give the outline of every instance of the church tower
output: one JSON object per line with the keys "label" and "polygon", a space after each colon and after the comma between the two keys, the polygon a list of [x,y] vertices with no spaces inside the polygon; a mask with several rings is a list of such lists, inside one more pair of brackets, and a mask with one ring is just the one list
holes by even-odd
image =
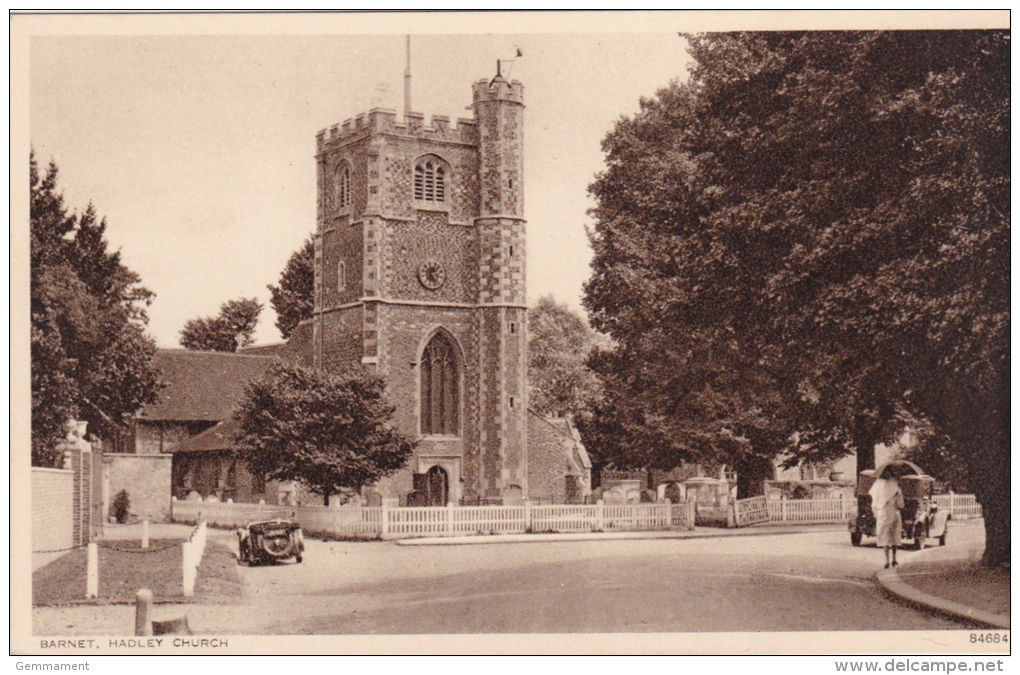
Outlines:
{"label": "church tower", "polygon": [[481,80],[472,87],[474,119],[459,119],[453,127],[445,116],[433,116],[427,126],[421,113],[406,112],[402,121],[392,110],[376,109],[317,134],[318,223],[315,238],[315,299],[312,323],[313,359],[316,367],[332,370],[360,367],[372,369],[385,379],[398,428],[420,442],[405,469],[375,485],[374,490],[403,504],[513,503],[527,496],[527,349],[523,191],[523,85],[507,81],[498,73],[492,80]]}

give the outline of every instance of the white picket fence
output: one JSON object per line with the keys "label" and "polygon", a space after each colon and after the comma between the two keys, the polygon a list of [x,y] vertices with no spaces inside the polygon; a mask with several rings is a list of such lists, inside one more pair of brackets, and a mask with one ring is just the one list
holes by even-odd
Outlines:
{"label": "white picket fence", "polygon": [[948,510],[953,519],[962,520],[978,518],[982,518],[982,507],[977,501],[975,495],[969,494],[946,494],[933,497],[935,502],[941,510]]}
{"label": "white picket fence", "polygon": [[[845,522],[856,515],[857,501],[852,498],[804,499],[805,500],[767,499],[763,496],[737,500],[733,506],[733,521],[737,527],[763,523],[808,524],[839,523]],[[934,501],[940,509],[949,511],[953,519],[961,520],[981,517],[981,508],[974,495],[935,495]]]}
{"label": "white picket fence", "polygon": [[[174,521],[194,523],[205,520],[208,524],[223,527],[238,527],[250,522],[274,517],[295,518],[306,532],[346,538],[400,538],[541,532],[638,531],[645,530],[694,529],[695,502],[611,505],[606,504],[485,506],[409,507],[340,507],[310,506],[294,507],[224,502],[198,502],[173,500],[172,517]],[[843,523],[856,514],[856,500],[851,498],[790,500],[771,500],[760,496],[737,500],[732,506],[732,525],[739,527],[758,524],[808,524]],[[981,508],[974,495],[937,495],[934,500],[940,509],[948,510],[954,519],[981,518]]]}
{"label": "white picket fence", "polygon": [[856,513],[856,501],[848,498],[838,499],[829,499],[782,500],[767,500],[768,522],[775,523],[807,524],[822,523],[834,523],[845,522]]}
{"label": "white picket fence", "polygon": [[172,519],[178,522],[197,522],[201,520],[220,527],[238,527],[254,521],[276,517],[294,518],[308,533],[350,538],[400,538],[497,534],[516,534],[528,532],[571,532],[694,529],[694,502],[674,504],[666,503],[617,505],[593,504],[563,505],[465,506],[451,505],[444,507],[347,507],[303,506],[298,507],[173,500]]}
{"label": "white picket fence", "polygon": [[770,520],[770,512],[768,506],[768,499],[764,496],[757,496],[748,498],[735,500],[732,506],[733,510],[733,524],[737,527],[741,527],[758,524],[768,523]]}

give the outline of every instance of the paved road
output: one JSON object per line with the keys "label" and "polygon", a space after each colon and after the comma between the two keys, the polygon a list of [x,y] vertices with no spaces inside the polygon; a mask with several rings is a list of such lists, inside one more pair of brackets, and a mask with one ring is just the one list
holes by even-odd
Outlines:
{"label": "paved road", "polygon": [[304,564],[244,569],[242,573],[250,590],[249,601],[260,606],[288,607],[278,619],[261,627],[268,633],[293,633],[642,632],[849,630],[903,630],[959,628],[959,624],[891,602],[877,589],[872,576],[884,558],[875,547],[852,548],[844,530],[803,534],[692,540],[611,541],[419,547],[402,547],[389,543],[310,543]]}
{"label": "paved road", "polygon": [[[209,634],[354,634],[771,631],[961,629],[961,625],[888,600],[875,583],[874,574],[883,561],[882,552],[872,546],[853,548],[844,529],[799,534],[701,539],[623,540],[407,547],[388,542],[324,542],[308,540],[304,563],[239,569],[247,588],[242,604],[231,606],[160,606],[157,619],[186,613],[195,632]],[[133,621],[132,606],[37,608],[33,612],[35,634],[123,634]],[[980,524],[953,523],[950,545],[984,536]],[[210,530],[210,537],[233,541],[231,532]]]}

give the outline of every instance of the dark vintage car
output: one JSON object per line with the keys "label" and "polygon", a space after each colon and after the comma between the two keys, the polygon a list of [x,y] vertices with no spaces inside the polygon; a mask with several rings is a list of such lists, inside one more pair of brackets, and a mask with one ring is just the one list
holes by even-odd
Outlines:
{"label": "dark vintage car", "polygon": [[904,460],[894,460],[872,470],[862,471],[859,476],[856,491],[857,511],[848,524],[851,542],[855,546],[860,545],[863,537],[874,537],[876,533],[876,519],[871,507],[871,499],[869,492],[876,479],[886,471],[897,478],[904,498],[904,507],[901,511],[903,544],[919,550],[925,546],[929,538],[937,538],[940,546],[946,544],[948,512],[939,509],[933,499],[934,478],[925,474],[923,470],[914,463]]}
{"label": "dark vintage car", "polygon": [[238,540],[239,560],[250,565],[277,562],[292,558],[298,563],[302,563],[304,548],[303,536],[300,525],[290,520],[279,518],[271,520],[253,522],[237,530]]}

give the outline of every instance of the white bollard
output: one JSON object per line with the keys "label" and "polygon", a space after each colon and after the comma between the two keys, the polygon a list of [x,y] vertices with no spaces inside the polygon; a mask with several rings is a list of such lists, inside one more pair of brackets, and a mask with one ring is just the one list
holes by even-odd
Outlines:
{"label": "white bollard", "polygon": [[87,579],[86,598],[96,598],[98,595],[98,548],[96,542],[90,542],[87,546]]}
{"label": "white bollard", "polygon": [[190,598],[194,591],[196,569],[194,563],[192,542],[184,542],[182,545],[182,580],[183,586],[182,588],[184,597]]}
{"label": "white bollard", "polygon": [[141,548],[146,549],[149,547],[149,521],[147,518],[143,520],[142,527],[142,539]]}

